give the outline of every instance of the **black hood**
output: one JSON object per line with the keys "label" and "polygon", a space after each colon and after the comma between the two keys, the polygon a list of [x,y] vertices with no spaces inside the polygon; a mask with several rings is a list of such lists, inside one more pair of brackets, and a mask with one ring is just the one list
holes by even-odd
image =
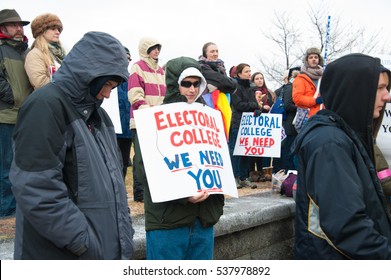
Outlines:
{"label": "black hood", "polygon": [[99,77],[106,76],[115,76],[126,82],[129,76],[127,55],[123,46],[117,39],[107,33],[99,32],[87,32],[82,39],[77,42],[62,62],[60,69],[54,75],[54,83],[60,86],[63,92],[68,95],[80,113],[87,119],[92,113],[102,102],[98,100],[90,94],[90,90],[91,82]]}
{"label": "black hood", "polygon": [[380,59],[361,54],[351,54],[340,58],[329,64],[323,74],[320,87],[320,93],[326,108],[336,113],[345,121],[347,125],[355,131],[364,143],[371,155],[373,131],[373,111],[381,68]]}

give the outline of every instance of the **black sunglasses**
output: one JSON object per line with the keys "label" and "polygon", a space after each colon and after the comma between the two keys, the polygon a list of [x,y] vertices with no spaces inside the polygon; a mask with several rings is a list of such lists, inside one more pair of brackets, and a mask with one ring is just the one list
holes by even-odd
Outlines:
{"label": "black sunglasses", "polygon": [[181,81],[180,85],[183,87],[187,88],[191,88],[189,87],[194,86],[194,88],[198,88],[200,86],[201,82],[199,81],[197,81],[193,83],[189,81]]}

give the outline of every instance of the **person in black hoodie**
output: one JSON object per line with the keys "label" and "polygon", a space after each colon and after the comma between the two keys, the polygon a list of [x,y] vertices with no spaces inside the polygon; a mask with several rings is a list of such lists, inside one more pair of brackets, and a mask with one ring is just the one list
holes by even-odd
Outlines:
{"label": "person in black hoodie", "polygon": [[350,54],[336,60],[328,65],[323,75],[320,90],[326,109],[320,111],[310,119],[304,129],[296,138],[294,146],[299,162],[296,202],[295,255],[296,259],[391,259],[391,220],[387,213],[386,202],[380,181],[377,176],[374,151],[374,132],[383,110],[385,103],[390,101],[389,89],[391,72],[380,64],[380,59],[361,54]]}
{"label": "person in black hoodie", "polygon": [[29,96],[20,109],[13,137],[14,155],[10,175],[12,190],[17,201],[15,246],[14,259],[131,259],[133,252],[133,229],[122,170],[122,162],[113,124],[105,110],[100,107],[104,99],[109,98],[112,89],[128,79],[128,60],[123,46],[116,38],[104,32],[88,32],[76,43],[54,75],[53,81],[38,89]]}

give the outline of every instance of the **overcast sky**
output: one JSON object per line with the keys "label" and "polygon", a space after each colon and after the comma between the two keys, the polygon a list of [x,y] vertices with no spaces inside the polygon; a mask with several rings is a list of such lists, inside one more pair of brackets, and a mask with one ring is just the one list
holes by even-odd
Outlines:
{"label": "overcast sky", "polygon": [[[275,10],[285,11],[295,19],[299,27],[303,27],[303,20],[307,15],[309,2],[313,5],[321,4],[322,0],[273,0],[269,1],[253,0],[199,0],[195,1],[179,0],[70,0],[64,1],[46,0],[1,0],[0,9],[9,8],[15,8],[23,20],[31,21],[38,15],[48,12],[58,15],[63,23],[64,29],[60,39],[68,51],[88,31],[104,31],[113,35],[129,48],[134,59],[138,60],[138,41],[144,36],[157,38],[163,45],[160,57],[162,65],[172,58],[180,56],[189,56],[197,59],[201,52],[203,44],[209,41],[213,41],[219,46],[220,58],[225,61],[227,69],[242,62],[252,65],[252,71],[262,70],[259,62],[259,57],[269,55],[271,46],[262,36],[262,32],[266,32],[271,29]],[[381,30],[381,34],[386,40],[391,41],[391,0],[328,0],[324,2],[329,7],[327,12],[331,17],[331,33],[332,31],[333,15],[341,18],[344,22],[366,27],[370,30]],[[30,46],[33,41],[29,24],[25,29],[25,33],[29,40]],[[318,44],[309,42],[309,47]]]}

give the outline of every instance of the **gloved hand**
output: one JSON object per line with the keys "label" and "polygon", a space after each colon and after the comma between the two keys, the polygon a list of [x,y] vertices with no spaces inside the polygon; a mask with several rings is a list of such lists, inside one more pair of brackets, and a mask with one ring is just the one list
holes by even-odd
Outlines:
{"label": "gloved hand", "polygon": [[322,96],[321,98],[320,96],[316,98],[316,104],[322,104],[323,103]]}
{"label": "gloved hand", "polygon": [[258,109],[257,108],[254,112],[254,117],[257,117],[261,115],[262,111]]}

